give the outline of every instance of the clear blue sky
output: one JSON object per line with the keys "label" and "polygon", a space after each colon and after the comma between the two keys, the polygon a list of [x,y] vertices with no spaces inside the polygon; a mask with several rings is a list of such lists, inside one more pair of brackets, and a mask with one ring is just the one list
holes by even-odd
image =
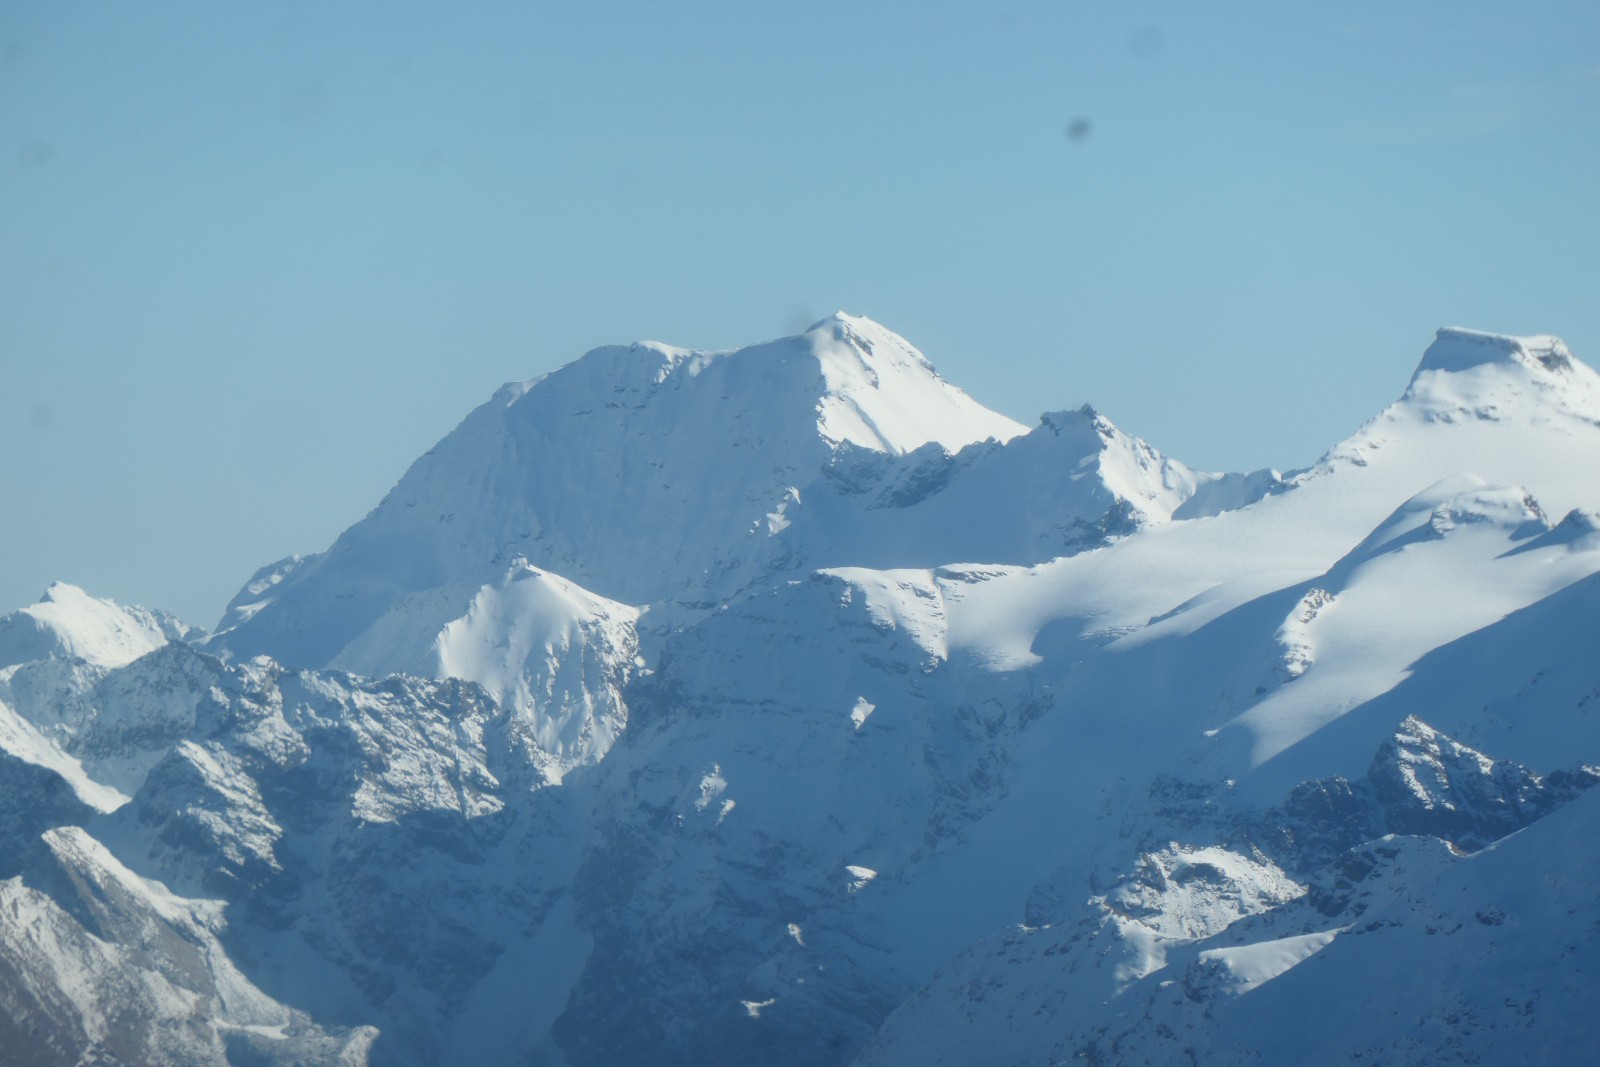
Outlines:
{"label": "clear blue sky", "polygon": [[13,0],[0,11],[0,611],[31,601],[54,577],[209,623],[252,569],[292,551],[317,551],[377,501],[408,464],[503,381],[534,376],[601,344],[645,337],[722,348],[790,332],[839,307],[901,331],[979,400],[1031,424],[1038,411],[1092,402],[1120,425],[1189,463],[1214,468],[1304,465],[1395,396],[1437,325],[1563,334],[1582,358],[1600,361],[1600,4],[1576,2],[865,4],[89,3]]}

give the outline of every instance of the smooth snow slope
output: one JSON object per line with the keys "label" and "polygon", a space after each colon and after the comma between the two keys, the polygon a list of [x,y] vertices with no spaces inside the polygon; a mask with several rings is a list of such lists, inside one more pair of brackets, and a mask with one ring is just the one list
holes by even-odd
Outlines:
{"label": "smooth snow slope", "polygon": [[[1156,526],[1101,550],[1030,568],[959,568],[936,573],[952,664],[1011,675],[1019,692],[1046,692],[1063,712],[1042,720],[1018,755],[1011,792],[967,851],[949,860],[952,880],[980,870],[1001,884],[1028,887],[1046,876],[1049,862],[1026,831],[1040,811],[1087,812],[1160,770],[1215,782],[1229,779],[1240,793],[1268,803],[1301,779],[1357,770],[1393,723],[1359,716],[1337,731],[1339,719],[1389,690],[1428,651],[1491,624],[1600,568],[1590,542],[1544,534],[1544,523],[1600,494],[1600,417],[1592,370],[1570,358],[1553,367],[1519,358],[1523,343],[1446,330],[1430,348],[1405,396],[1276,495],[1215,518]],[[1504,357],[1470,365],[1467,379],[1440,381],[1435,364],[1462,344]],[[950,937],[959,940],[1000,915],[998,897],[981,895],[971,928],[952,915]],[[1525,515],[1522,488],[1484,488],[1483,477],[1527,488],[1542,505],[1543,520]],[[1318,590],[1344,594],[1303,622]],[[1074,765],[1106,771],[1062,776],[1061,762],[1069,752]],[[1486,394],[1495,399],[1492,417],[1479,414]]]}
{"label": "smooth snow slope", "polygon": [[[1288,479],[1289,490],[1206,521],[1164,525],[1102,551],[965,586],[951,621],[952,647],[995,663],[1022,665],[1055,651],[1075,657],[1083,639],[1115,642],[1106,650],[1114,655],[1208,629],[1221,646],[1237,650],[1251,638],[1228,627],[1253,608],[1283,612],[1271,625],[1283,625],[1293,603],[1316,589],[1361,582],[1374,602],[1353,621],[1350,596],[1320,622],[1299,625],[1366,644],[1351,651],[1368,677],[1343,693],[1346,706],[1390,687],[1408,663],[1435,646],[1478,628],[1583,576],[1594,564],[1567,549],[1545,554],[1505,554],[1572,510],[1600,504],[1600,378],[1551,338],[1520,340],[1445,329],[1426,353],[1404,396],[1309,470]],[[1302,712],[1274,703],[1238,725],[1250,738],[1240,771],[1264,762],[1322,724],[1312,704],[1337,711],[1337,699],[1298,698]],[[1219,701],[1217,711],[1281,696],[1253,693],[1260,679],[1249,679],[1252,689]],[[1317,685],[1308,674],[1298,693]]]}

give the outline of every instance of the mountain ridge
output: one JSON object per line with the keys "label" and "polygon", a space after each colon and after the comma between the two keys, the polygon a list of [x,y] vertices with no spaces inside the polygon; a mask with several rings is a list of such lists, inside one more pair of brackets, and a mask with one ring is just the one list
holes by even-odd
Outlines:
{"label": "mountain ridge", "polygon": [[[1032,430],[971,413],[911,346],[866,320],[835,315],[799,338],[714,354],[641,343],[497,392],[325,553],[280,561],[252,575],[212,638],[144,629],[142,656],[103,622],[144,618],[78,592],[46,642],[0,670],[0,783],[11,797],[49,794],[0,830],[23,872],[0,884],[57,943],[103,938],[79,969],[95,981],[182,968],[117,925],[98,927],[68,884],[29,878],[50,848],[81,840],[79,867],[127,889],[127,915],[158,914],[252,988],[242,1022],[204,986],[142,1001],[129,1033],[210,1064],[245,1040],[265,1059],[420,1066],[446,1062],[867,1064],[1008,1061],[1290,1058],[1499,1055],[1581,1044],[1595,931],[1562,917],[1600,888],[1572,843],[1598,832],[1600,670],[1585,644],[1600,610],[1600,402],[1591,371],[1558,342],[1441,330],[1398,400],[1300,472],[1200,473],[1120,430],[1091,407],[1046,413]],[[46,1045],[82,1051],[76,1022],[105,1012],[32,963],[21,928],[0,920],[0,994],[54,997]],[[180,1000],[206,1023],[186,1037],[160,1036]],[[938,405],[902,411],[898,374]],[[1452,977],[1450,987],[1393,984],[1411,970]],[[1328,1021],[1305,1035],[1276,1021],[1310,1012]]]}

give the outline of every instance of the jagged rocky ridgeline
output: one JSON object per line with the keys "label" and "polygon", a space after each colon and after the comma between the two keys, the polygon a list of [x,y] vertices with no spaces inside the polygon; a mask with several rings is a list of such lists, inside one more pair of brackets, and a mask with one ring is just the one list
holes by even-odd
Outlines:
{"label": "jagged rocky ridgeline", "polygon": [[33,1062],[876,1064],[1580,1060],[1598,1037],[1587,1008],[1597,967],[1600,704],[1600,379],[1556,340],[1441,330],[1399,400],[1303,471],[1214,474],[1187,468],[1087,408],[1046,414],[1031,431],[975,404],[902,339],[867,320],[838,314],[798,337],[719,354],[648,344],[598,350],[541,380],[507,386],[411,468],[381,504],[325,551],[262,568],[211,634],[62,585],[0,621],[0,1004],[0,1051]]}

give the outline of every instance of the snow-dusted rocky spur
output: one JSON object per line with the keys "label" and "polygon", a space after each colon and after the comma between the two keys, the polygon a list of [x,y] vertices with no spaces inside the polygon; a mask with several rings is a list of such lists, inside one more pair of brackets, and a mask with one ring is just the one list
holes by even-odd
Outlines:
{"label": "snow-dusted rocky spur", "polygon": [[1196,471],[1085,408],[1047,413],[1030,429],[981,407],[883,326],[840,313],[797,337],[715,354],[650,343],[600,349],[539,380],[505,386],[408,471],[383,502],[323,552],[272,563],[250,578],[211,634],[59,584],[0,625],[0,1059],[32,1063],[535,1064],[1579,1063],[1600,1038],[1591,1005],[1600,960],[1600,535],[1600,377],[1557,341],[1441,329],[1396,402],[1304,470]]}

